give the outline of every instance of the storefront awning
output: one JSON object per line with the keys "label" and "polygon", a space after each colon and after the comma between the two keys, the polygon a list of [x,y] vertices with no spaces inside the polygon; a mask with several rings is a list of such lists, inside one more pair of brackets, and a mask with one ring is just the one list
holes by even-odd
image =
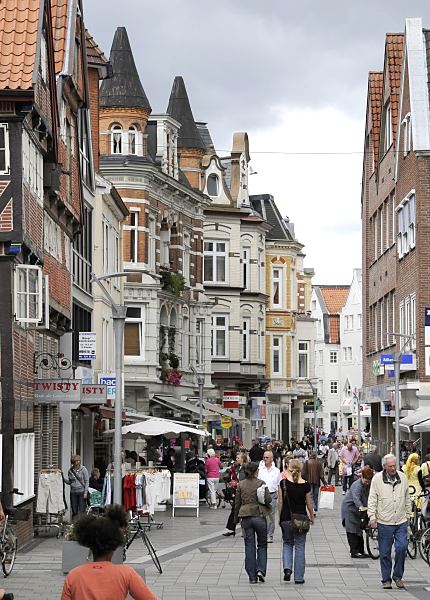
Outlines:
{"label": "storefront awning", "polygon": [[399,425],[401,430],[410,433],[413,431],[417,432],[422,431],[430,431],[430,424],[427,422],[427,428],[425,429],[418,428],[418,426],[424,425],[424,422],[430,421],[430,406],[428,407],[421,407],[415,410],[411,413],[399,420]]}
{"label": "storefront awning", "polygon": [[[199,406],[197,406],[190,402],[179,400],[170,396],[160,395],[154,395],[151,400],[167,408],[179,409],[196,415],[200,415],[200,410]],[[202,411],[203,417],[206,421],[211,419],[218,418],[214,414],[204,409]]]}
{"label": "storefront awning", "polygon": [[341,408],[342,412],[346,414],[351,414],[353,411],[353,399],[351,396],[350,398],[346,398],[342,401]]}
{"label": "storefront awning", "polygon": [[424,421],[417,424],[413,427],[413,431],[417,433],[421,433],[430,432],[430,419],[428,419]]}
{"label": "storefront awning", "polygon": [[207,409],[222,416],[229,417],[232,419],[242,423],[249,423],[249,419],[239,415],[236,415],[232,412],[226,409],[219,406],[203,400],[203,406]]}

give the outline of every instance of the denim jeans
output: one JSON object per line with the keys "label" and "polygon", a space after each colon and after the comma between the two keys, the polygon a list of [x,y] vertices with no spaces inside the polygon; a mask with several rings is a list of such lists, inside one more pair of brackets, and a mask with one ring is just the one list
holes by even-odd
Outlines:
{"label": "denim jeans", "polygon": [[70,498],[72,517],[74,517],[80,513],[85,513],[87,508],[86,500],[84,498],[84,493],[76,494],[71,493]]}
{"label": "denim jeans", "polygon": [[315,511],[318,511],[318,507],[319,491],[320,487],[319,484],[317,484],[311,483],[311,494]]}
{"label": "denim jeans", "polygon": [[[257,517],[244,517],[241,521],[244,533],[245,553],[245,569],[250,579],[255,579],[258,570],[266,575],[267,559],[267,526],[266,517]],[[256,545],[256,537],[257,539],[257,548]]]}
{"label": "denim jeans", "polygon": [[[388,525],[378,524],[378,535],[380,558],[381,574],[383,583],[403,578],[406,553],[408,544],[407,525],[406,522],[399,525]],[[394,569],[392,569],[392,561],[391,554],[394,541],[395,555]]]}
{"label": "denim jeans", "polygon": [[278,496],[277,492],[272,492],[274,493],[270,493],[272,499],[270,515],[267,518],[267,539],[273,539],[275,527],[275,521],[276,517],[278,500]]}
{"label": "denim jeans", "polygon": [[294,572],[294,581],[304,581],[305,565],[305,553],[306,533],[300,533],[292,528],[291,521],[283,521],[281,524],[283,535],[283,569],[289,569]]}

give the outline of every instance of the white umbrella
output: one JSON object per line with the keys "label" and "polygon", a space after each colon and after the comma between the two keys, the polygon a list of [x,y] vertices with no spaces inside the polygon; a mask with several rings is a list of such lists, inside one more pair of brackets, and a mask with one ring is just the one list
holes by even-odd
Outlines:
{"label": "white umbrella", "polygon": [[123,437],[135,439],[141,437],[148,437],[162,435],[173,437],[183,433],[192,433],[204,437],[209,435],[207,431],[202,429],[197,429],[193,427],[179,424],[179,423],[163,419],[152,418],[147,420],[146,420],[122,427],[122,435]]}

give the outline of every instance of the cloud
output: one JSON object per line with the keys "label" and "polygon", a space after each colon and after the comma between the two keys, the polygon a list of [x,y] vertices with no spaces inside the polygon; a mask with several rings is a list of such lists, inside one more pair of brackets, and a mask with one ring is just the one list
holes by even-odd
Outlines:
{"label": "cloud", "polygon": [[403,31],[406,16],[422,16],[424,26],[430,26],[430,5],[428,0],[416,0],[412,5],[401,0],[362,0],[358,1],[332,0],[218,0],[215,4],[196,0],[161,0],[154,2],[139,0],[92,0],[85,4],[86,25],[108,56],[114,31],[117,26],[126,26],[144,87],[154,111],[161,112],[166,109],[174,75],[184,75],[195,118],[208,122],[216,147],[222,150],[230,149],[232,131],[249,131],[255,169],[260,172],[250,180],[262,192],[274,194],[278,202],[297,224],[298,237],[306,246],[309,264],[315,266],[318,281],[350,281],[353,267],[361,265],[359,228],[360,206],[361,157],[357,155],[321,156],[288,156],[258,155],[255,151],[288,148],[309,151],[319,147],[323,152],[332,147],[339,151],[361,151],[363,142],[368,70],[382,70],[385,32]]}

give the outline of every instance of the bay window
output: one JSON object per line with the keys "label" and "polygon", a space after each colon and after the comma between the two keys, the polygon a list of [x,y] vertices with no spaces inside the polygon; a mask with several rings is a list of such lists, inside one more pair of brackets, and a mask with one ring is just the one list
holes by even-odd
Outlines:
{"label": "bay window", "polygon": [[250,322],[251,322],[249,317],[244,317],[242,324],[242,360],[246,361],[250,361]]}
{"label": "bay window", "polygon": [[204,242],[204,281],[210,283],[227,283],[228,271],[228,242],[224,241],[209,240]]}

